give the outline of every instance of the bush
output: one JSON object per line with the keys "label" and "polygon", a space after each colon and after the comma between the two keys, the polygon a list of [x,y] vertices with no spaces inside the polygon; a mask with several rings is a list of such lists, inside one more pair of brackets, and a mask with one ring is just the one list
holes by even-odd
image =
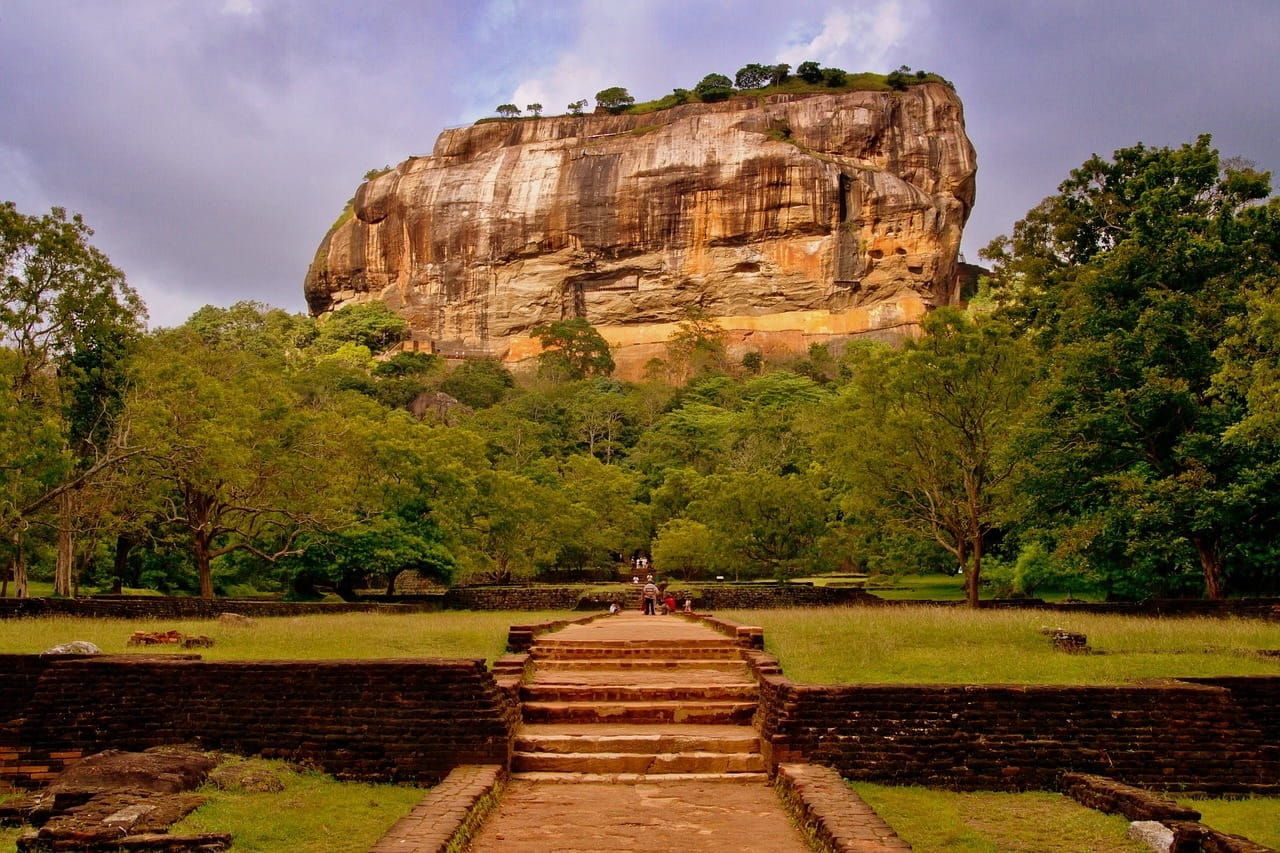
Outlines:
{"label": "bush", "polygon": [[624,87],[610,87],[597,93],[595,97],[599,107],[613,114],[619,114],[635,103],[635,100]]}
{"label": "bush", "polygon": [[712,102],[725,100],[733,94],[734,90],[732,81],[726,76],[722,74],[713,73],[705,76],[695,87],[694,91],[703,102]]}

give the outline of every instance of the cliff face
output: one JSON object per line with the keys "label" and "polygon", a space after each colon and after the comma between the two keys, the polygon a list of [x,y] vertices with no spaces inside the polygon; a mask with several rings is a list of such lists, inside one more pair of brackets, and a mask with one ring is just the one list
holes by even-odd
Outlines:
{"label": "cliff face", "polygon": [[306,278],[306,298],[314,314],[355,302],[382,300],[409,319],[416,339],[450,355],[492,355],[516,362],[539,351],[526,332],[539,322],[583,315],[612,343],[621,374],[635,376],[647,359],[665,354],[664,343],[690,306],[697,305],[727,330],[731,350],[803,349],[809,342],[911,328],[928,307],[954,302],[960,234],[974,199],[975,153],[964,132],[961,103],[948,87],[930,82],[901,92],[861,92],[740,98],[717,104],[691,104],[648,115],[597,115],[488,122],[442,133],[431,156],[412,158],[358,188],[353,214],[327,235]]}

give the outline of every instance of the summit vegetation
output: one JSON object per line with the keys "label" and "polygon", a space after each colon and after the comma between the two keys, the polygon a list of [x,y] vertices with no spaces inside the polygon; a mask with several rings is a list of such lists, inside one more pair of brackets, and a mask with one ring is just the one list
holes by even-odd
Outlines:
{"label": "summit vegetation", "polygon": [[[750,63],[739,69],[733,77],[714,72],[707,75],[690,89],[676,87],[669,95],[638,103],[625,87],[612,86],[595,93],[596,109],[613,114],[645,114],[689,103],[711,103],[725,100],[736,95],[805,94],[835,91],[901,91],[912,85],[935,82],[950,86],[950,82],[938,74],[903,66],[887,74],[872,72],[851,73],[837,67],[824,67],[812,60],[798,64],[793,74],[791,65]],[[507,103],[498,106],[495,110],[500,118],[511,119],[522,117],[518,105]],[[584,98],[566,105],[568,115],[582,115],[589,102]],[[542,114],[543,104],[531,104],[526,107],[528,117],[537,118]]]}
{"label": "summit vegetation", "polygon": [[404,569],[447,583],[612,577],[642,554],[667,578],[784,578],[839,569],[874,573],[963,572],[969,599],[1050,589],[1115,598],[1242,595],[1280,592],[1275,528],[1280,516],[1280,202],[1268,200],[1270,175],[1219,157],[1207,136],[1174,149],[1137,146],[1089,160],[984,254],[993,267],[966,309],[940,308],[924,319],[924,336],[897,347],[863,341],[799,354],[733,350],[711,317],[689,312],[642,382],[618,381],[607,345],[583,317],[532,328],[545,349],[536,370],[514,375],[495,360],[446,361],[395,347],[409,335],[404,321],[380,305],[347,306],[319,320],[254,303],[202,308],[180,327],[146,331],[144,308],[119,271],[91,245],[89,227],[59,209],[38,217],[0,206],[3,288],[0,304],[0,594],[26,594],[35,579],[68,596],[81,585],[204,595],[270,593],[304,596],[385,586]]}

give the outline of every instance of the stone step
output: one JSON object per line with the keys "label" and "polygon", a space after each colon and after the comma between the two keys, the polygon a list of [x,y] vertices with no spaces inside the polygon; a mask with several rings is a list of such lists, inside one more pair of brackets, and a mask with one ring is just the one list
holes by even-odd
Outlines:
{"label": "stone step", "polygon": [[642,671],[653,670],[687,670],[696,669],[723,672],[744,673],[748,671],[746,665],[739,657],[715,659],[697,658],[684,658],[678,659],[656,658],[650,659],[618,658],[566,659],[551,657],[538,659],[537,664],[539,670],[548,671],[579,671],[612,670]]}
{"label": "stone step", "polygon": [[522,704],[523,720],[529,723],[612,723],[635,724],[674,723],[747,725],[752,721],[757,705],[756,701],[603,701],[581,702],[547,701],[527,701]]}
{"label": "stone step", "polygon": [[758,732],[750,726],[703,725],[699,726],[591,725],[567,726],[545,725],[526,725],[517,730],[514,744],[516,751],[554,753],[638,753],[649,754],[691,752],[760,753],[760,740]]}
{"label": "stone step", "polygon": [[639,784],[661,784],[674,781],[717,782],[767,784],[769,780],[767,773],[736,773],[732,774],[712,773],[680,773],[651,775],[630,773],[569,773],[547,772],[523,772],[511,774],[510,778],[534,782],[575,784],[582,783]]}
{"label": "stone step", "polygon": [[564,702],[599,703],[673,701],[757,701],[759,693],[757,685],[747,682],[732,684],[690,685],[670,684],[624,685],[549,683],[535,682],[521,687],[520,694],[523,702]]}
{"label": "stone step", "polygon": [[758,752],[727,753],[715,751],[696,751],[648,753],[636,752],[598,752],[576,753],[536,752],[516,751],[513,756],[513,772],[610,773],[632,773],[648,775],[684,773],[761,773],[767,770],[763,756]]}
{"label": "stone step", "polygon": [[742,660],[740,648],[733,646],[686,645],[666,647],[594,644],[556,645],[538,643],[529,651],[534,660],[592,660],[607,659],[630,660],[684,660],[693,659],[716,660]]}

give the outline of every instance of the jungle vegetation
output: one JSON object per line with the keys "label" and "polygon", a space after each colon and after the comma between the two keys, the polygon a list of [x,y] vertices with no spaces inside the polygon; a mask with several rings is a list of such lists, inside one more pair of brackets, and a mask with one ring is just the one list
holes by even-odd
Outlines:
{"label": "jungle vegetation", "polygon": [[1280,513],[1280,202],[1269,200],[1269,175],[1221,158],[1205,136],[1178,148],[1133,147],[1090,159],[983,255],[993,267],[969,309],[941,308],[926,317],[923,336],[897,347],[858,342],[789,355],[753,351],[731,359],[714,320],[692,311],[642,382],[616,381],[607,345],[582,318],[542,326],[535,331],[546,348],[538,370],[515,376],[494,360],[453,363],[411,351],[378,358],[409,333],[403,320],[379,305],[348,306],[318,320],[255,303],[203,308],[178,327],[146,331],[144,308],[119,271],[91,245],[88,226],[60,210],[34,217],[0,206],[3,288],[0,300],[0,594],[26,594],[29,579],[53,580],[57,593],[70,596],[81,585],[205,595],[275,592],[300,596],[386,585],[403,569],[449,583],[602,577],[642,552],[669,578],[782,578],[838,569],[876,573],[965,572],[969,598],[1060,588],[1119,598],[1180,595],[1217,597],[1280,592],[1276,531]]}

